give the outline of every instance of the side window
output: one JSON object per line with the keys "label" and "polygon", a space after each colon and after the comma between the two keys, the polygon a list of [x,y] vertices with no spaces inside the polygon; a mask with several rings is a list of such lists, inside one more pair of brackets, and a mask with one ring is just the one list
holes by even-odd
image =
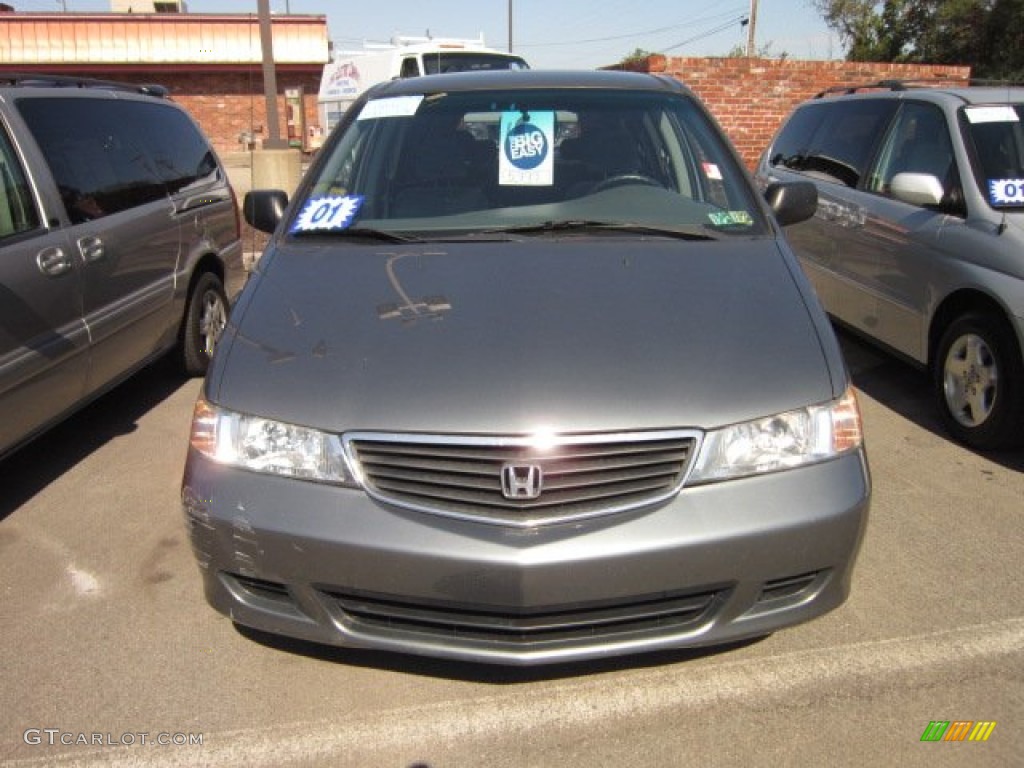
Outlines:
{"label": "side window", "polygon": [[803,109],[807,114],[794,126],[789,146],[785,141],[778,150],[773,149],[773,165],[777,156],[787,167],[852,187],[857,187],[871,159],[872,152],[898,105],[895,100],[873,100],[853,99],[846,101],[837,96],[836,100]]}
{"label": "side window", "polygon": [[213,181],[218,168],[215,158],[206,140],[188,117],[176,108],[157,104],[140,103],[134,105],[132,127],[136,133],[139,143],[145,145],[157,173],[172,195],[196,183]]}
{"label": "side window", "polygon": [[166,189],[136,135],[132,124],[136,116],[131,104],[115,101],[78,98],[19,99],[18,107],[48,162],[71,222],[80,223],[100,218],[166,197]]}
{"label": "side window", "polygon": [[882,147],[877,164],[867,182],[867,189],[886,195],[890,195],[892,179],[896,174],[906,172],[933,175],[942,183],[944,193],[948,195],[954,183],[954,156],[948,128],[942,110],[931,104],[907,102],[903,105]]}
{"label": "side window", "polygon": [[9,140],[6,131],[0,128],[0,239],[38,228],[40,221],[28,183],[26,176]]}
{"label": "side window", "polygon": [[416,77],[420,75],[420,71],[416,57],[407,57],[402,60],[400,72],[400,77],[405,78]]}
{"label": "side window", "polygon": [[780,166],[793,170],[803,170],[810,149],[811,141],[823,119],[828,108],[826,105],[801,107],[793,113],[777,137],[771,149],[770,164],[774,166]]}

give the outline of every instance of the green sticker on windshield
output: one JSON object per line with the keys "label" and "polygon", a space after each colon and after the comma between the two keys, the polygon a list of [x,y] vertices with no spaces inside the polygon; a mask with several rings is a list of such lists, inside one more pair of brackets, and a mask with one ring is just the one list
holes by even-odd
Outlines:
{"label": "green sticker on windshield", "polygon": [[747,211],[721,211],[709,213],[708,216],[713,225],[721,227],[730,226],[751,226],[754,221]]}

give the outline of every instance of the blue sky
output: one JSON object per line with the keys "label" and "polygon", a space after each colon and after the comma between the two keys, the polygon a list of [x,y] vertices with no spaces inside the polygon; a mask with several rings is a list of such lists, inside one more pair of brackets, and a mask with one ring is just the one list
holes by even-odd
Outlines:
{"label": "blue sky", "polygon": [[[537,67],[593,67],[615,63],[638,48],[682,56],[724,55],[737,45],[746,46],[747,31],[739,22],[750,14],[750,0],[721,0],[711,3],[653,0],[511,0],[513,49]],[[331,38],[338,49],[358,48],[363,40],[385,42],[394,34],[475,37],[483,34],[487,44],[506,49],[509,37],[509,0],[449,0],[432,3],[421,0],[385,0],[376,2],[346,3],[335,0],[270,0],[272,12],[327,14]],[[759,0],[754,40],[759,49],[767,45],[770,55],[788,54],[791,58],[834,59],[844,56],[838,38],[829,30],[809,0]],[[68,10],[82,12],[109,10],[109,0],[9,0],[20,11],[60,11],[65,4]],[[187,0],[190,12],[255,13],[258,0]]]}

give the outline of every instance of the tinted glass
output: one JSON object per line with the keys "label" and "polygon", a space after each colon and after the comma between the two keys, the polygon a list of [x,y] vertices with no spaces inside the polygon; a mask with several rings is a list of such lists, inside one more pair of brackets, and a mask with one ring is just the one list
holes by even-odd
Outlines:
{"label": "tinted glass", "polygon": [[882,145],[874,168],[865,185],[868,190],[889,194],[893,177],[899,173],[909,173],[930,174],[945,182],[953,166],[953,152],[944,116],[940,108],[932,104],[906,102],[900,109]]}
{"label": "tinted glass", "polygon": [[485,70],[528,69],[525,61],[518,57],[495,54],[472,52],[445,52],[439,53],[423,54],[423,59],[425,74],[433,74]]}
{"label": "tinted glass", "polygon": [[591,221],[693,230],[703,234],[754,234],[766,231],[760,208],[735,159],[712,124],[690,98],[666,93],[566,89],[518,91],[458,92],[370,101],[325,152],[325,157],[293,232],[368,227],[397,232],[444,230],[478,231],[563,221]]}
{"label": "tinted glass", "polygon": [[793,170],[802,170],[810,148],[812,138],[825,115],[825,110],[815,106],[809,106],[796,110],[782,128],[772,147],[770,161],[771,165],[780,165]]}
{"label": "tinted glass", "polygon": [[32,230],[39,226],[39,220],[34,201],[23,170],[5,131],[0,127],[0,238],[5,238],[12,235]]}
{"label": "tinted glass", "polygon": [[134,112],[133,127],[152,160],[157,172],[171,193],[176,193],[194,185],[215,180],[218,172],[218,166],[207,142],[191,120],[178,109],[157,104],[138,104]]}
{"label": "tinted glass", "polygon": [[69,218],[74,224],[96,219],[166,197],[166,189],[144,147],[145,140],[154,138],[154,134],[144,134],[136,127],[142,105],[117,101],[70,98],[19,99],[18,107],[47,160],[63,199]]}
{"label": "tinted glass", "polygon": [[898,101],[885,99],[871,100],[851,99],[824,102],[799,110],[806,113],[794,126],[791,137],[773,149],[773,163],[784,164],[792,169],[820,175],[855,188],[870,162],[873,150],[898,106]]}

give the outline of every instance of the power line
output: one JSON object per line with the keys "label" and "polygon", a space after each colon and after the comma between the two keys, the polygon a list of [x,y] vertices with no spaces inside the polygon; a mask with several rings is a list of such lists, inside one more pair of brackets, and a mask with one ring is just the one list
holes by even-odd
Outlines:
{"label": "power line", "polygon": [[[565,40],[557,42],[526,43],[520,42],[516,45],[520,48],[558,47],[563,46],[589,44],[613,41],[663,33],[674,30],[694,27],[703,22],[707,22],[719,18],[726,14],[720,13],[711,16],[695,19],[682,23],[652,29],[596,38],[576,40]],[[706,34],[713,34],[729,27],[738,22],[734,15],[728,22]],[[732,10],[727,13],[734,14],[737,12]],[[686,44],[689,40],[681,44]]]}
{"label": "power line", "polygon": [[662,53],[671,51],[726,30],[737,25],[743,25],[750,20],[745,16],[741,16],[731,20],[727,23],[698,35],[694,36],[674,45],[661,49]]}

